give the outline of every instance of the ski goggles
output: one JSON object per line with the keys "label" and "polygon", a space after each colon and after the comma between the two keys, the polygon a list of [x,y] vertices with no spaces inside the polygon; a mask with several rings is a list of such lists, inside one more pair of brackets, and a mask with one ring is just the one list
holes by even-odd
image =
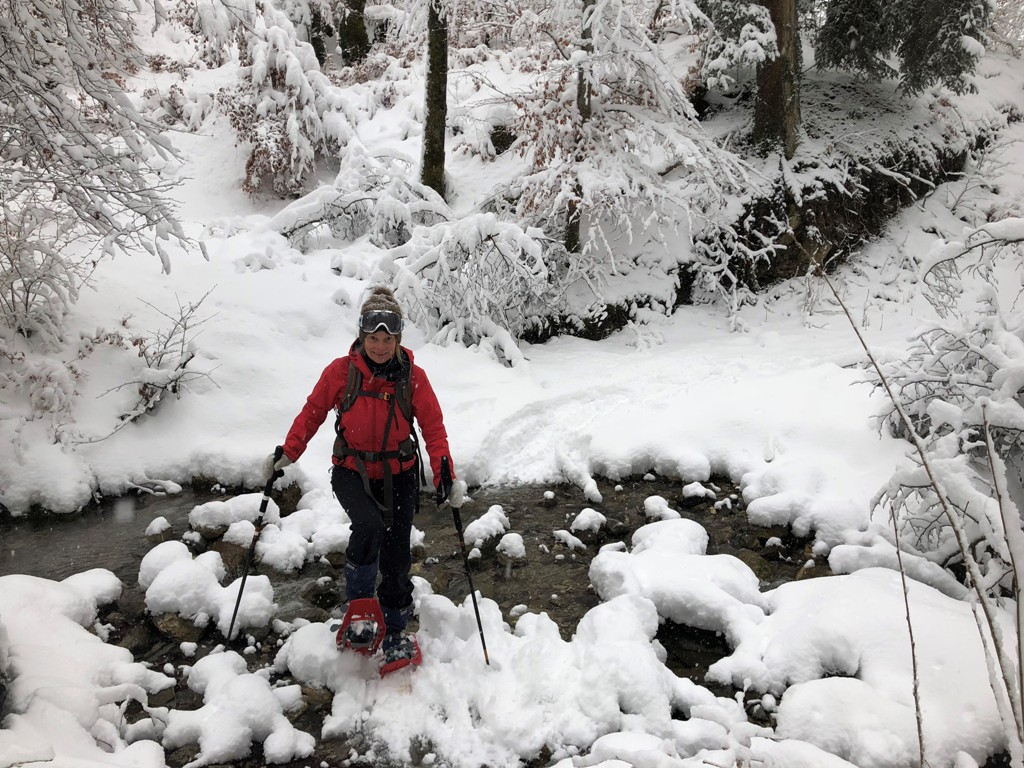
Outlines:
{"label": "ski goggles", "polygon": [[402,330],[404,326],[403,318],[395,312],[384,310],[374,310],[362,314],[359,319],[359,329],[363,332],[369,334],[382,329],[392,335],[398,335]]}

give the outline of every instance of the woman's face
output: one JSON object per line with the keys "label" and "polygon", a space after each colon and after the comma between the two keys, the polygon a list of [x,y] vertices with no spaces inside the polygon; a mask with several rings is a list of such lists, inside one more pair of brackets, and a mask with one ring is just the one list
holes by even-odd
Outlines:
{"label": "woman's face", "polygon": [[379,330],[365,336],[363,343],[364,349],[371,361],[379,364],[388,362],[395,354],[397,346],[397,338],[383,330]]}

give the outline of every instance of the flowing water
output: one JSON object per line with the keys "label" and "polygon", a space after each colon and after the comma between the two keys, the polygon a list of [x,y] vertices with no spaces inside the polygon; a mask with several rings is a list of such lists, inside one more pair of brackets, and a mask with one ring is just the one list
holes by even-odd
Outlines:
{"label": "flowing water", "polygon": [[112,571],[125,583],[133,583],[137,580],[139,563],[151,545],[145,534],[150,523],[158,517],[165,517],[179,535],[187,529],[188,514],[194,506],[217,496],[186,491],[176,495],[154,495],[128,496],[103,502],[75,515],[35,514],[31,517],[8,518],[0,520],[0,575],[24,574],[59,580],[72,574],[94,568],[105,568]]}

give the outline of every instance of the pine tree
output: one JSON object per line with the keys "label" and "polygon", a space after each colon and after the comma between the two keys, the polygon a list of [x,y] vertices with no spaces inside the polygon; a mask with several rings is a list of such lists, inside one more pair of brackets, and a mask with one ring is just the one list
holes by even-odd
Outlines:
{"label": "pine tree", "polygon": [[698,0],[697,12],[687,25],[698,31],[703,43],[702,65],[700,75],[707,87],[730,91],[736,90],[737,82],[733,73],[746,69],[755,69],[778,56],[778,47],[770,9],[765,5],[734,0]]}
{"label": "pine tree", "polygon": [[337,23],[338,43],[345,63],[349,65],[356,64],[364,60],[370,49],[370,42],[367,31],[365,19],[365,0],[345,0],[339,3],[336,11],[338,19]]}
{"label": "pine tree", "polygon": [[[885,77],[897,77],[906,92],[915,93],[936,84],[941,84],[957,92],[964,92],[969,86],[968,78],[983,53],[987,27],[990,23],[992,6],[989,0],[830,0],[817,43],[817,59],[819,66],[844,69],[875,80]],[[895,56],[898,67],[890,64],[888,58]]]}
{"label": "pine tree", "polygon": [[[239,138],[251,146],[243,188],[251,195],[257,195],[267,186],[283,198],[301,193],[319,158],[326,154],[330,146],[348,136],[327,136],[321,114],[329,105],[332,88],[321,72],[312,46],[300,39],[290,18],[269,1],[264,0],[247,32],[237,87],[222,90],[219,97]],[[337,120],[333,124],[347,126],[345,120]]]}

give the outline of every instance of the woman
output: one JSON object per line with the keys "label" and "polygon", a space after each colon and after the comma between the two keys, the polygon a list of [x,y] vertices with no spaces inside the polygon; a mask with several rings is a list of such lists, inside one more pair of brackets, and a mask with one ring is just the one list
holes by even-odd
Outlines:
{"label": "woman", "polygon": [[[454,476],[441,408],[424,370],[414,364],[412,352],[400,345],[404,322],[402,310],[390,289],[374,286],[360,311],[358,337],[346,356],[329,363],[290,429],[274,469],[282,469],[299,458],[331,409],[337,410],[336,439],[333,454],[332,488],[352,522],[344,569],[346,602],[373,596],[379,573],[381,580],[376,592],[383,612],[386,632],[383,642],[384,665],[393,668],[419,660],[415,638],[402,634],[412,613],[412,597],[410,536],[414,514],[418,507],[420,467],[413,418],[418,421],[430,459],[439,505],[449,496]],[[345,624],[352,635],[341,640],[357,648],[369,639],[358,635],[359,624]]]}

